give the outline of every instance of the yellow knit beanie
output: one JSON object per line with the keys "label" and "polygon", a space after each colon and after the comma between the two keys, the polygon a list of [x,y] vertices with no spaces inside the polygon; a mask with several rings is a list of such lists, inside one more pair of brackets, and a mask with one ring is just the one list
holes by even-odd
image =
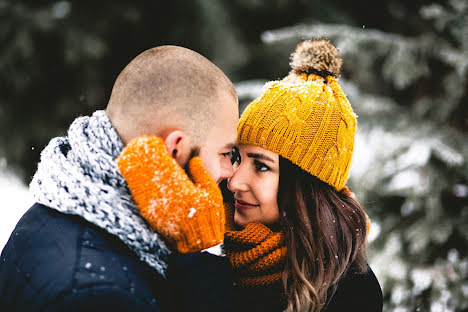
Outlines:
{"label": "yellow knit beanie", "polygon": [[357,124],[356,117],[349,102],[340,87],[336,79],[340,73],[342,61],[335,46],[326,39],[315,39],[302,42],[296,47],[296,51],[291,56],[291,73],[281,81],[273,81],[266,84],[262,95],[252,102],[245,110],[240,119],[238,127],[238,143],[259,146],[276,153],[289,160],[311,174],[340,191],[344,188],[348,177],[353,150],[355,133]]}

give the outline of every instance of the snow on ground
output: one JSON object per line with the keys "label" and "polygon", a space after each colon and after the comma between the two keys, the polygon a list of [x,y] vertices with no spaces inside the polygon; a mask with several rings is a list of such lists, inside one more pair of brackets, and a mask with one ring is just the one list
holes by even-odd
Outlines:
{"label": "snow on ground", "polygon": [[21,217],[29,208],[34,203],[26,185],[24,185],[20,179],[8,171],[6,167],[0,164],[0,197],[2,200],[2,204],[0,208],[0,250],[3,250],[4,246],[7,242],[12,231]]}

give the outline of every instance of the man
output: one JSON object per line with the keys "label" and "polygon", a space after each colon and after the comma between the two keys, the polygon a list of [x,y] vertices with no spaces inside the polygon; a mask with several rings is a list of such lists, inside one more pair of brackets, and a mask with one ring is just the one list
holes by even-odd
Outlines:
{"label": "man", "polygon": [[[97,111],[90,117],[79,117],[71,124],[67,137],[54,138],[41,154],[41,161],[31,184],[31,190],[37,202],[20,220],[3,251],[0,260],[0,311],[130,311],[164,311],[173,306],[171,298],[189,301],[179,307],[187,307],[190,302],[198,308],[209,309],[210,293],[206,293],[207,302],[194,295],[203,290],[212,291],[208,283],[191,293],[183,285],[197,285],[193,277],[204,276],[214,283],[217,274],[229,274],[224,259],[207,254],[181,256],[174,261],[174,268],[167,273],[169,254],[176,254],[172,243],[151,229],[141,216],[126,183],[115,162],[127,143],[142,136],[155,136],[161,139],[169,156],[181,167],[186,167],[193,156],[198,154],[214,181],[220,182],[233,174],[228,155],[235,142],[238,117],[238,102],[233,85],[220,69],[196,52],[176,46],[162,46],[145,51],[129,63],[116,80],[106,111]],[[168,274],[176,279],[169,284],[165,278]],[[192,273],[188,282],[181,279]],[[188,294],[174,293],[174,289]]]}

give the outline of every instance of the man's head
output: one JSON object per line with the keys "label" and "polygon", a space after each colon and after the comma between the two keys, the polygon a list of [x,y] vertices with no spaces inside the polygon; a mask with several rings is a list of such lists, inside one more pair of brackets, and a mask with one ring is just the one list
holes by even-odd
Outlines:
{"label": "man's head", "polygon": [[211,176],[218,182],[232,176],[232,168],[228,154],[236,139],[238,116],[238,105],[237,98],[233,85],[220,69],[200,54],[185,48],[174,46],[162,46],[147,50],[131,61],[119,75],[114,85],[107,109],[108,116],[125,144],[135,137],[146,135],[155,135],[163,138],[169,152],[181,166],[185,166],[190,157],[197,150]]}

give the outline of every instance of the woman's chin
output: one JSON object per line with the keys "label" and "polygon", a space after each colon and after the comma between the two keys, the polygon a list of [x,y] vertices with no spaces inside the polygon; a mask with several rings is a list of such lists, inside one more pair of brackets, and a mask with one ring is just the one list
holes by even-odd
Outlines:
{"label": "woman's chin", "polygon": [[234,222],[236,226],[243,228],[250,222],[252,222],[256,221],[255,218],[253,218],[249,217],[243,214],[241,214],[236,211],[234,215]]}

